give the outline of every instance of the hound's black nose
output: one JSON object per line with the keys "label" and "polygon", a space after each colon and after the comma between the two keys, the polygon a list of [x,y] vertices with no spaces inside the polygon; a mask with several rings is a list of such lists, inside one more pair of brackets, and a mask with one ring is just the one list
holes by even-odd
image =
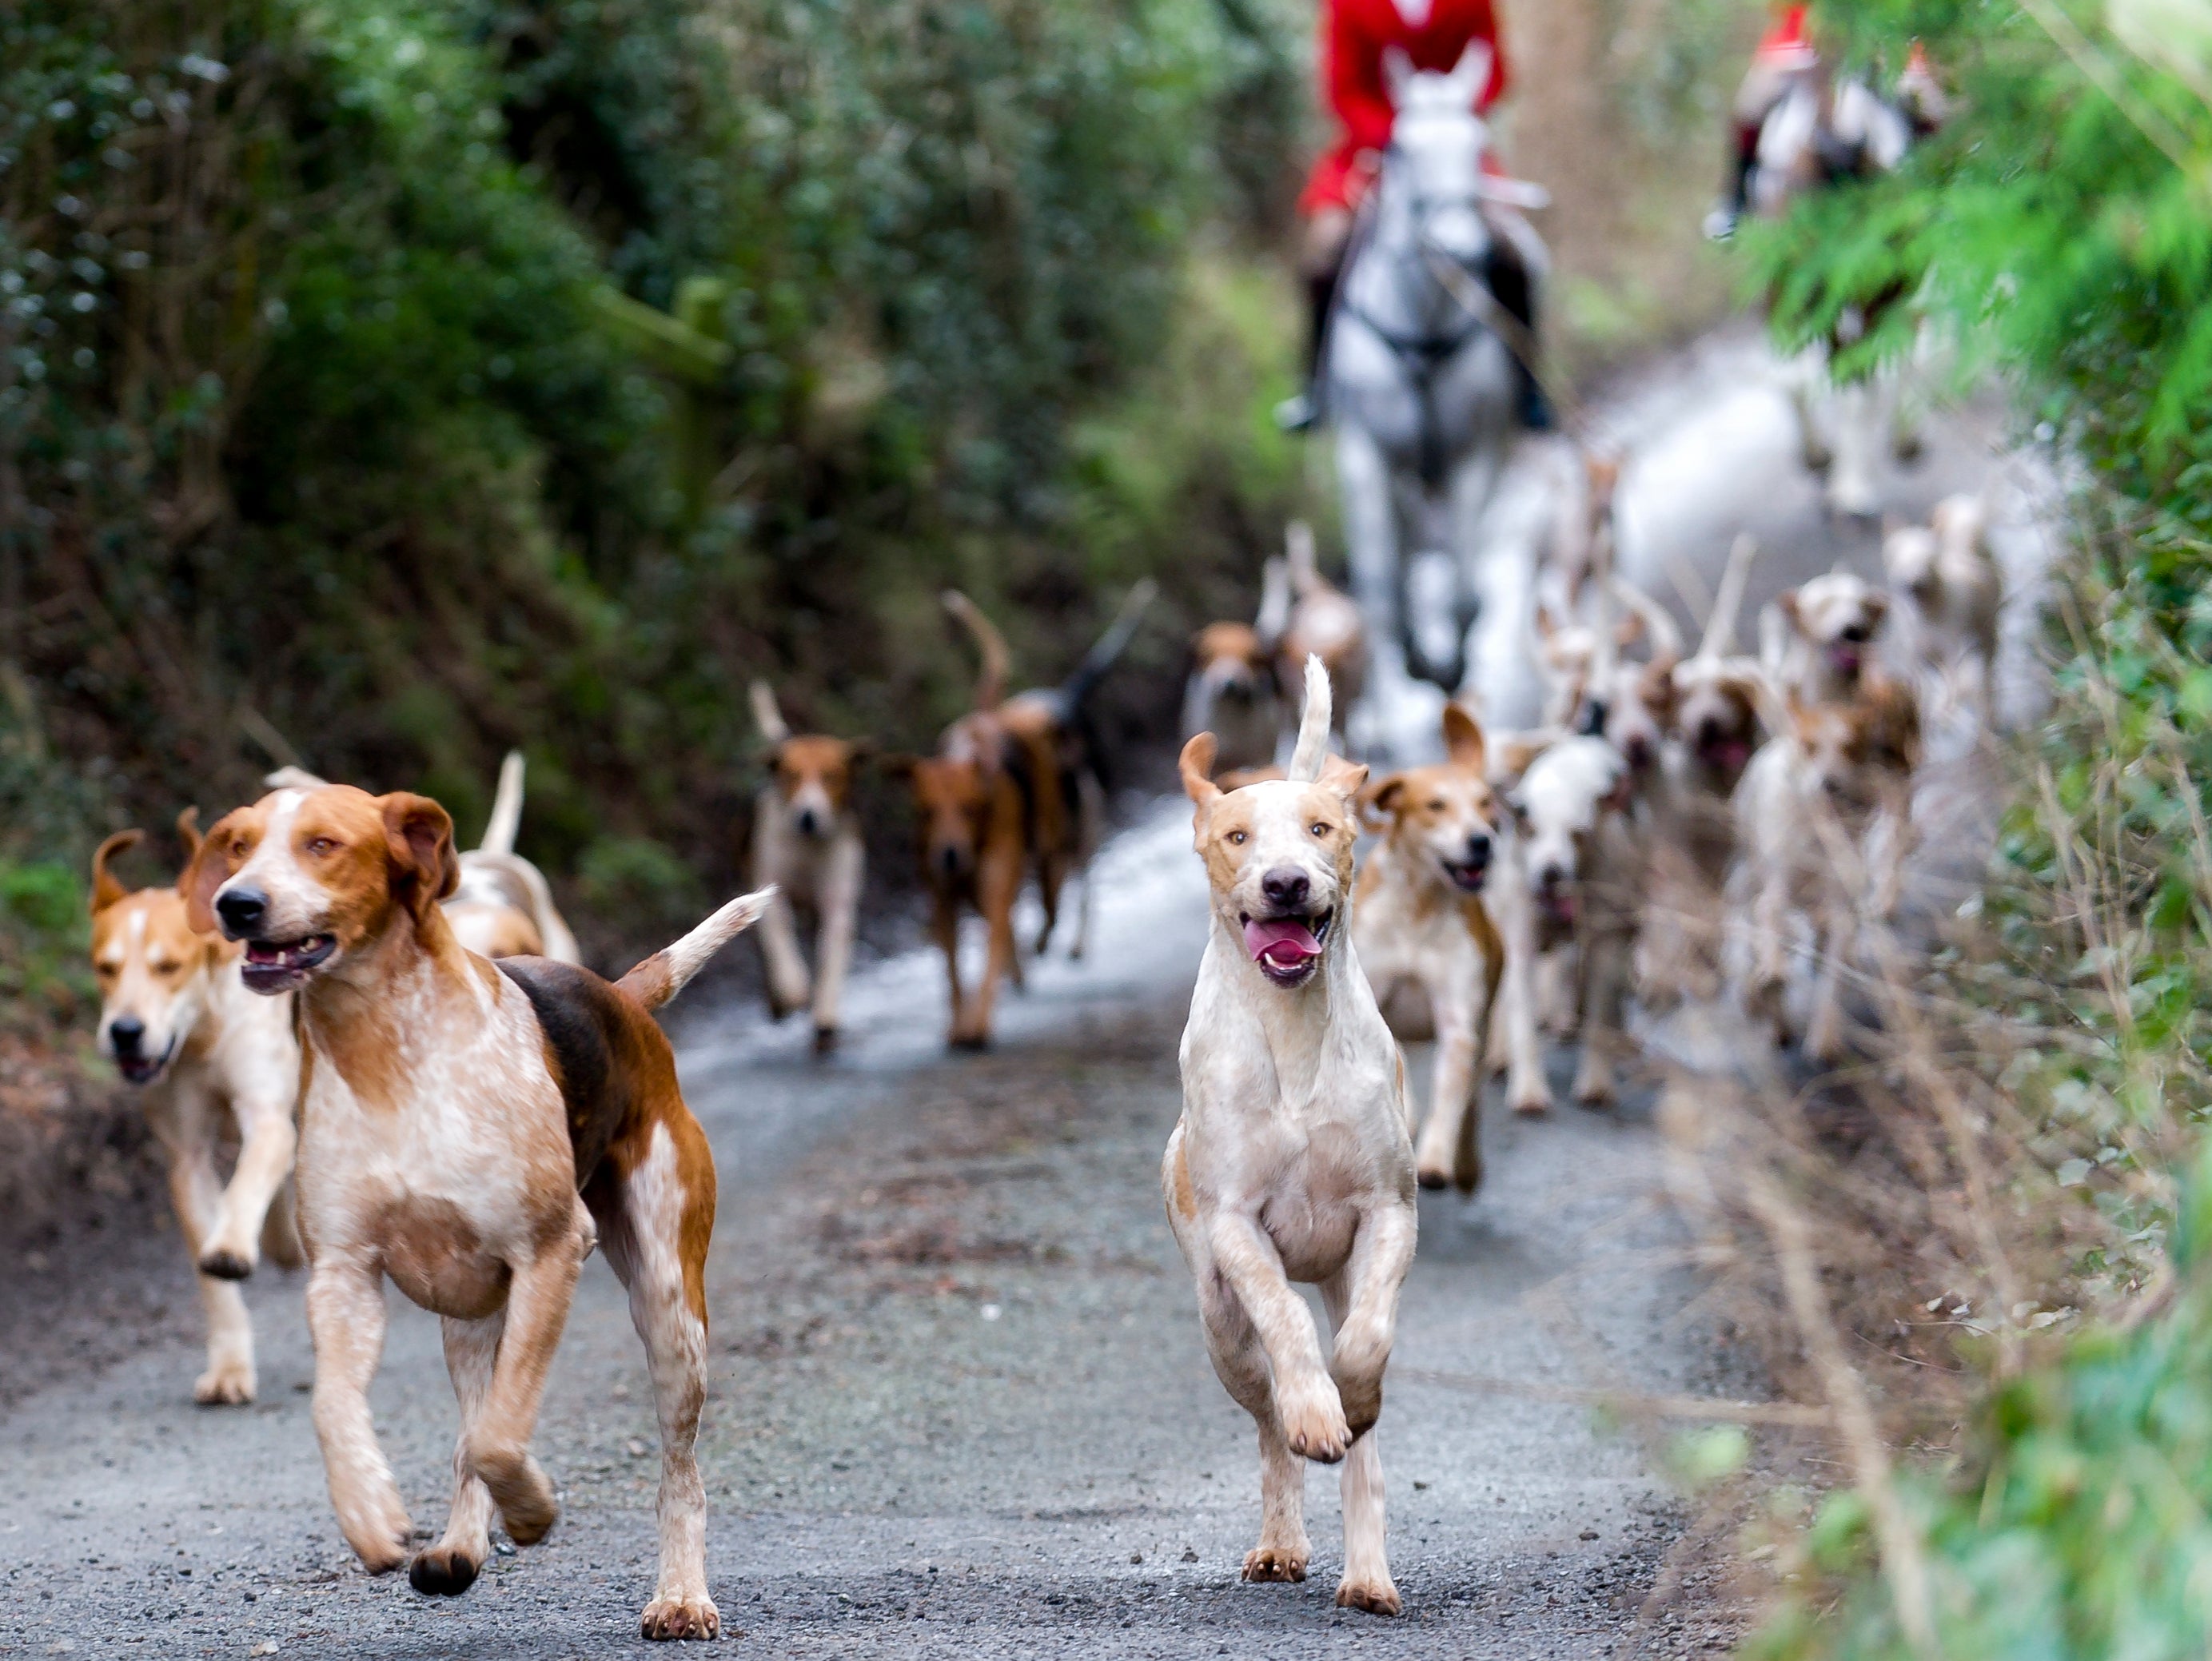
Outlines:
{"label": "hound's black nose", "polygon": [[250,938],[267,914],[268,900],[266,894],[254,888],[233,888],[217,896],[215,907],[225,934],[234,939]]}
{"label": "hound's black nose", "polygon": [[1487,833],[1474,833],[1469,835],[1467,844],[1467,864],[1477,866],[1486,866],[1492,857],[1492,838]]}
{"label": "hound's black nose", "polygon": [[1304,873],[1292,869],[1279,869],[1266,873],[1261,879],[1261,892],[1271,904],[1285,912],[1301,910],[1307,903],[1310,892],[1310,878]]}
{"label": "hound's black nose", "polygon": [[143,1021],[136,1017],[128,1015],[117,1018],[110,1025],[110,1037],[115,1053],[121,1058],[133,1058],[138,1054],[143,1041],[146,1029]]}
{"label": "hound's black nose", "polygon": [[1853,644],[1863,644],[1869,639],[1871,630],[1863,622],[1854,622],[1841,629],[1839,637],[1842,640]]}
{"label": "hound's black nose", "polygon": [[1582,720],[1577,728],[1578,736],[1603,737],[1608,713],[1607,703],[1601,700],[1591,700],[1586,705]]}
{"label": "hound's black nose", "polygon": [[819,834],[821,827],[819,816],[811,807],[801,810],[798,816],[798,827],[803,835],[812,839]]}

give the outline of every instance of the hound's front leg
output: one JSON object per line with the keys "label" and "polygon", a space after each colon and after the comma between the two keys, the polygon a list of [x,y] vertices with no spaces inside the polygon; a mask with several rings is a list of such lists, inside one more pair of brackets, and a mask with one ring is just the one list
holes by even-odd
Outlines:
{"label": "hound's front leg", "polygon": [[1534,1006],[1534,961],[1535,952],[1533,933],[1517,911],[1505,926],[1505,963],[1499,1001],[1508,1060],[1507,1098],[1513,1112],[1525,1115],[1547,1113],[1553,1104],[1545,1070]]}
{"label": "hound's front leg", "polygon": [[470,1448],[490,1389],[506,1318],[503,1312],[478,1320],[443,1319],[442,1332],[445,1354],[462,1422],[453,1455],[455,1487],[447,1528],[440,1541],[417,1555],[409,1567],[410,1585],[425,1595],[458,1596],[471,1585],[491,1553],[489,1531],[494,1503],[489,1490],[471,1467]]}
{"label": "hound's front leg", "polygon": [[1632,951],[1632,937],[1608,929],[1585,941],[1579,955],[1584,982],[1583,1002],[1585,1009],[1581,1057],[1573,1088],[1574,1100],[1583,1106],[1595,1108],[1609,1106],[1617,1099],[1616,1068],[1620,1050],[1625,1043],[1624,1009]]}
{"label": "hound's front leg", "polygon": [[1793,1036],[1787,1011],[1787,965],[1790,883],[1788,872],[1776,861],[1761,871],[1751,908],[1751,961],[1743,997],[1747,1015],[1771,1027],[1777,1046],[1786,1046]]}
{"label": "hound's front leg", "polygon": [[808,971],[798,944],[794,911],[788,894],[779,890],[761,917],[757,931],[766,968],[771,1015],[779,1020],[793,1010],[807,1007],[811,991]]}
{"label": "hound's front leg", "polygon": [[1250,1583],[1304,1581],[1312,1549],[1303,1520],[1304,1463],[1286,1441],[1277,1409],[1268,1357],[1247,1310],[1224,1277],[1209,1267],[1199,1270],[1199,1302],[1210,1359],[1226,1391],[1252,1415],[1257,1430],[1263,1519],[1257,1544],[1244,1556],[1241,1578]]}
{"label": "hound's front leg", "polygon": [[1483,1040],[1489,1015],[1486,1000],[1478,1009],[1473,988],[1435,984],[1427,989],[1431,1008],[1437,1015],[1431,1106],[1417,1150],[1418,1179],[1422,1186],[1437,1190],[1455,1184],[1462,1193],[1473,1194],[1482,1179],[1478,1094],[1483,1076]]}
{"label": "hound's front leg", "polygon": [[1000,980],[1010,978],[1020,987],[1020,965],[1012,917],[1022,876],[1020,851],[1016,848],[986,852],[978,876],[978,900],[988,925],[987,961],[983,977],[970,1003],[963,1031],[956,1032],[954,1042],[964,1047],[981,1049],[989,1044],[995,997]]}
{"label": "hound's front leg", "polygon": [[366,1392],[380,1359],[386,1324],[381,1273],[375,1266],[350,1255],[319,1249],[305,1298],[316,1361],[313,1415],[335,1512],[345,1537],[366,1568],[380,1574],[405,1561],[411,1531],[410,1519],[376,1439]]}
{"label": "hound's front leg", "polygon": [[1283,1439],[1294,1455],[1332,1464],[1343,1458],[1353,1435],[1336,1385],[1323,1364],[1318,1337],[1308,1306],[1289,1282],[1274,1244],[1252,1216],[1225,1211],[1212,1220],[1208,1242],[1215,1265],[1252,1322],[1272,1370],[1274,1405]]}
{"label": "hound's front leg", "polygon": [[832,849],[822,887],[820,931],[812,1010],[817,1052],[825,1052],[835,1046],[841,1023],[842,991],[849,968],[864,878],[864,852],[856,836],[841,840]]}
{"label": "hound's front leg", "polygon": [[510,1536],[520,1545],[534,1544],[549,1532],[559,1513],[551,1483],[529,1450],[548,1370],[561,1338],[589,1235],[580,1228],[547,1246],[536,1259],[514,1270],[493,1378],[481,1412],[466,1433],[466,1465],[488,1488]]}
{"label": "hound's front leg", "polygon": [[271,1202],[292,1171],[297,1140],[289,1089],[233,1100],[232,1107],[241,1137],[241,1149],[232,1178],[223,1193],[216,1228],[201,1247],[198,1261],[202,1273],[234,1281],[251,1276],[258,1264],[264,1223]]}
{"label": "hound's front leg", "polygon": [[[222,1215],[222,1191],[211,1155],[215,1137],[210,1101],[200,1090],[173,1084],[167,1104],[149,1114],[149,1121],[167,1156],[167,1175],[173,1203],[189,1252],[197,1264]],[[257,1379],[251,1318],[236,1283],[199,1270],[197,1278],[208,1327],[207,1367],[194,1384],[194,1399],[202,1405],[243,1405],[255,1399]]]}
{"label": "hound's front leg", "polygon": [[968,1015],[959,959],[958,899],[950,891],[941,888],[935,892],[931,930],[942,952],[947,973],[950,1016],[948,1042],[955,1047],[967,1042]]}

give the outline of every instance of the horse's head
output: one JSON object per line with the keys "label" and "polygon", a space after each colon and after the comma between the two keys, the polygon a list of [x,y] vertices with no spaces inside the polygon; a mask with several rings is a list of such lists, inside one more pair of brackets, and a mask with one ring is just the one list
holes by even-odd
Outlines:
{"label": "horse's head", "polygon": [[1464,264],[1474,264],[1486,254],[1492,236],[1482,213],[1483,160],[1490,142],[1487,124],[1474,111],[1475,100],[1490,79],[1492,55],[1483,43],[1471,43],[1450,72],[1417,71],[1395,48],[1385,55],[1385,67],[1395,113],[1384,173],[1386,190],[1399,197],[1420,239],[1436,252]]}

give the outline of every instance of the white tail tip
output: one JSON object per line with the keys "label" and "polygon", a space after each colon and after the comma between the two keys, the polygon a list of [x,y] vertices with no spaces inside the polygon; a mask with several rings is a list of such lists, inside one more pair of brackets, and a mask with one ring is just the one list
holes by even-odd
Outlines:
{"label": "white tail tip", "polygon": [[1295,782],[1311,782],[1319,779],[1326,754],[1333,720],[1332,694],[1328,674],[1318,655],[1309,654],[1304,667],[1304,706],[1294,752],[1286,777]]}

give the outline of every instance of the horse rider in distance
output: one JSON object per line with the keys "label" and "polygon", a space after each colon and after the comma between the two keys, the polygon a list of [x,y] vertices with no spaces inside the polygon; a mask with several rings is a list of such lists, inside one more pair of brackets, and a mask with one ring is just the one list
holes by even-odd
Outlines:
{"label": "horse rider in distance", "polygon": [[[1304,432],[1319,420],[1321,353],[1358,208],[1375,181],[1395,118],[1384,55],[1395,51],[1416,70],[1449,71],[1473,43],[1489,48],[1491,69],[1474,102],[1477,113],[1485,112],[1503,95],[1510,80],[1492,0],[1323,0],[1321,25],[1322,81],[1325,95],[1341,130],[1338,142],[1316,160],[1297,206],[1303,222],[1300,263],[1310,304],[1307,390],[1277,407],[1276,420],[1285,431]],[[1530,268],[1510,237],[1497,237],[1483,276],[1498,305],[1521,324],[1523,342],[1534,339],[1536,296]],[[1533,367],[1516,355],[1519,418],[1532,431],[1549,431],[1553,420]]]}

